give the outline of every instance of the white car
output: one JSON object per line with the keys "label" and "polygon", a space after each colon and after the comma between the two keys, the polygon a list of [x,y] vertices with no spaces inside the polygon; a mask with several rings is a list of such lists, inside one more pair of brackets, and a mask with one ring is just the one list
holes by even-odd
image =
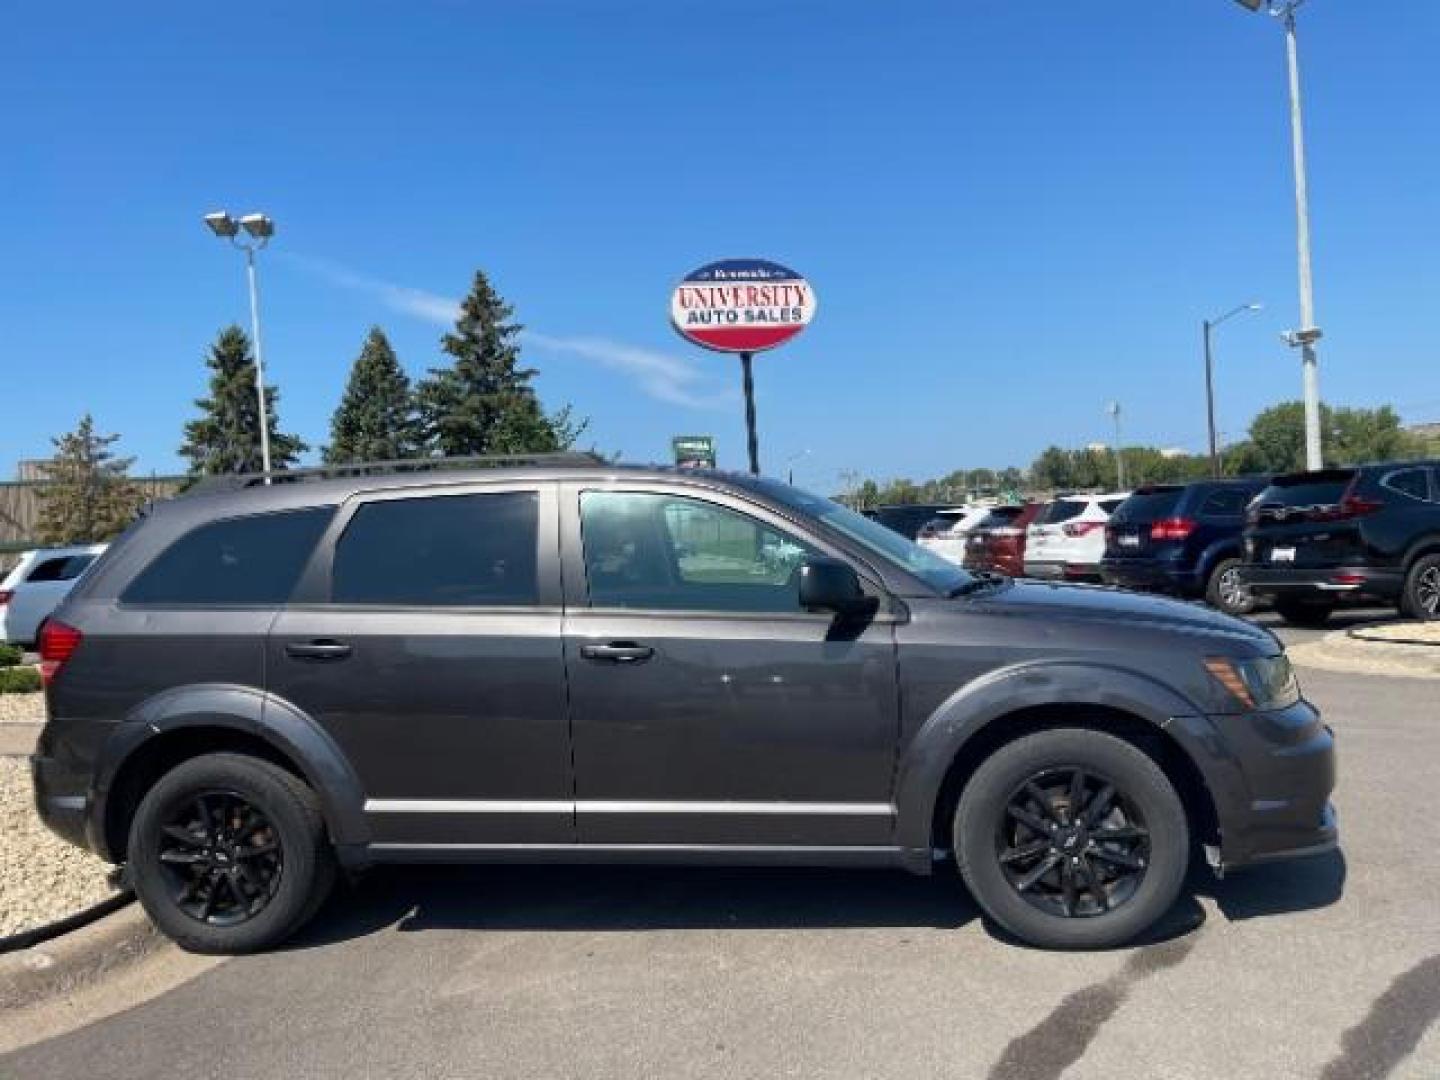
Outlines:
{"label": "white car", "polygon": [[1045,506],[1027,529],[1024,565],[1026,576],[1040,579],[1096,582],[1100,580],[1100,563],[1105,551],[1105,527],[1113,511],[1128,497],[1128,492],[1096,495],[1070,495],[1059,497]]}
{"label": "white car", "polygon": [[26,553],[0,584],[0,641],[25,645],[35,643],[39,626],[59,605],[84,572],[107,548],[104,544],[41,549]]}
{"label": "white car", "polygon": [[968,537],[989,514],[994,509],[994,505],[967,505],[951,510],[944,510],[922,527],[917,536],[917,544],[958,565],[963,565]]}

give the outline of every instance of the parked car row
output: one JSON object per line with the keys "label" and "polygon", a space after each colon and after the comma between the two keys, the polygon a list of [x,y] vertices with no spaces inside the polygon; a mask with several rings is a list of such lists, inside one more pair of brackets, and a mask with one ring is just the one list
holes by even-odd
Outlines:
{"label": "parked car row", "polygon": [[1226,614],[1247,615],[1264,598],[1288,623],[1322,625],[1345,598],[1395,604],[1403,616],[1440,620],[1440,462],[1376,464],[1278,476],[1144,486],[1130,493],[1060,496],[1045,504],[945,508],[919,529],[919,544],[967,568],[1049,580],[1087,581],[1205,601]]}
{"label": "parked car row", "polygon": [[40,625],[56,608],[74,586],[81,576],[106,548],[104,544],[41,549],[25,553],[19,562],[0,582],[0,642],[29,646],[36,642]]}

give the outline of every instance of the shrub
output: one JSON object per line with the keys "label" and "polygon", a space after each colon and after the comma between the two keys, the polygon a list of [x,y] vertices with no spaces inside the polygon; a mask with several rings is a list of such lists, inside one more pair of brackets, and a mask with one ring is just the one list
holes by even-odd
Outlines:
{"label": "shrub", "polygon": [[42,679],[38,669],[30,666],[18,667],[0,668],[0,693],[24,693],[42,690]]}
{"label": "shrub", "polygon": [[18,646],[0,643],[0,668],[8,668],[20,665],[23,659],[23,650]]}

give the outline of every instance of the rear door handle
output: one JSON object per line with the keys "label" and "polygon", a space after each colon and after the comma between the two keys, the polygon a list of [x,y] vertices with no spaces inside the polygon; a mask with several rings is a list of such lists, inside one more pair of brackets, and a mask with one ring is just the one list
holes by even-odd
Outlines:
{"label": "rear door handle", "polygon": [[351,656],[352,648],[349,644],[329,639],[318,639],[311,641],[286,643],[285,650],[287,655],[296,659],[322,661],[342,660]]}
{"label": "rear door handle", "polygon": [[630,642],[614,642],[609,644],[589,645],[582,646],[580,651],[583,658],[596,661],[626,664],[643,662],[654,655],[654,648]]}

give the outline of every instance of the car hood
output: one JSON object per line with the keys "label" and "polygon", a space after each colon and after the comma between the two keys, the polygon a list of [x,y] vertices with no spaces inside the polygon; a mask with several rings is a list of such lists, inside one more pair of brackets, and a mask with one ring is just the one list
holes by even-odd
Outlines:
{"label": "car hood", "polygon": [[975,610],[993,614],[1040,619],[1063,619],[1069,621],[1091,621],[1231,639],[1245,642],[1265,653],[1278,653],[1283,647],[1270,631],[1195,603],[1092,585],[1047,583],[1018,580],[1004,587],[965,598]]}

